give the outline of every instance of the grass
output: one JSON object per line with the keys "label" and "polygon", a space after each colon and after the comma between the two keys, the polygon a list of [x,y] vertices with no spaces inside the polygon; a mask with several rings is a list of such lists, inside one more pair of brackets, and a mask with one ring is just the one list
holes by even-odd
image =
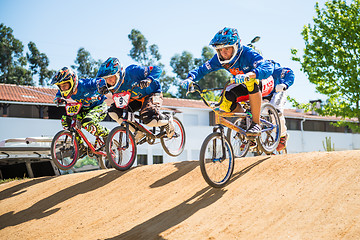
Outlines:
{"label": "grass", "polygon": [[28,178],[24,176],[23,178],[18,178],[18,177],[6,179],[0,179],[0,184],[1,184],[13,181],[19,180],[28,179]]}

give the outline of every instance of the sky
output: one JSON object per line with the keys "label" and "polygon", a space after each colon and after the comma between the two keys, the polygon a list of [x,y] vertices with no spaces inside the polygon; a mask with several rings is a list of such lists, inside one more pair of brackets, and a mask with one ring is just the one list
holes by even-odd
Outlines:
{"label": "sky", "polygon": [[202,48],[208,45],[210,41],[218,31],[226,26],[238,29],[242,44],[248,44],[254,36],[261,36],[260,41],[256,45],[263,53],[264,58],[274,60],[284,66],[291,68],[295,74],[295,83],[288,89],[288,94],[299,102],[306,103],[310,100],[321,99],[326,101],[326,96],[316,93],[315,86],[309,82],[306,75],[300,71],[300,63],[291,60],[291,48],[299,49],[300,57],[305,46],[301,33],[305,25],[312,24],[315,16],[315,3],[319,2],[320,7],[324,7],[325,0],[250,0],[246,1],[240,0],[207,0],[203,1],[193,0],[172,1],[166,0],[140,0],[136,1],[122,0],[64,0],[60,1],[50,0],[0,0],[0,22],[13,29],[13,35],[24,44],[24,52],[28,52],[27,45],[30,41],[35,43],[39,51],[46,54],[50,62],[49,69],[59,70],[64,66],[74,65],[78,49],[84,47],[95,60],[106,60],[109,56],[119,58],[122,64],[126,66],[135,63],[128,55],[132,46],[127,36],[133,28],[139,30],[148,41],[148,45],[157,44],[162,57],[160,61],[165,65],[165,71],[171,75],[170,59],[176,54],[181,54],[184,50],[192,53],[195,58],[201,57]]}

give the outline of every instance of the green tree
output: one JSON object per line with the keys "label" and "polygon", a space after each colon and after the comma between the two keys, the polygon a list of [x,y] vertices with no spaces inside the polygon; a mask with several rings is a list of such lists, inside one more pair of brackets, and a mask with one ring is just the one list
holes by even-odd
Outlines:
{"label": "green tree", "polygon": [[139,30],[133,29],[132,29],[130,35],[129,33],[128,37],[131,42],[133,46],[130,52],[129,56],[134,60],[140,64],[144,66],[148,66],[158,64],[158,63],[161,58],[161,56],[159,52],[158,46],[154,44],[148,46],[148,42],[145,37]]}
{"label": "green tree", "polygon": [[[214,52],[211,47],[205,46],[202,50],[201,58],[193,58],[193,55],[189,52],[185,51],[181,54],[176,54],[171,58],[170,65],[173,69],[173,71],[179,79],[185,79],[190,71],[195,68],[201,65],[210,59],[214,56]],[[203,88],[212,88],[223,87],[226,81],[229,80],[229,73],[226,72],[226,70],[221,70],[212,72],[203,77],[199,82],[199,85]],[[179,81],[177,82],[178,92],[177,96],[181,98],[186,98],[186,89],[181,88],[181,82]],[[198,94],[189,94],[187,97],[197,99],[199,98]]]}
{"label": "green tree", "polygon": [[2,22],[0,25],[0,82],[2,83],[24,85],[34,85],[32,79],[31,72],[24,67],[27,65],[26,57],[23,56],[23,46],[22,42],[17,39],[13,36],[13,31],[10,27],[6,27]]}
{"label": "green tree", "polygon": [[[302,35],[305,42],[305,48],[302,58],[298,57],[296,49],[292,49],[293,60],[300,62],[302,71],[307,74],[310,82],[316,84],[316,88],[318,92],[328,96],[328,98],[322,109],[317,112],[322,115],[335,115],[343,119],[338,125],[347,125],[355,131],[360,131],[360,125],[360,60],[360,0],[354,0],[349,4],[342,0],[334,0],[325,2],[325,7],[321,10],[317,2],[315,8],[317,16],[313,18],[313,25],[309,24],[303,28]],[[356,122],[345,122],[346,118],[351,118],[356,119]]]}
{"label": "green tree", "polygon": [[164,65],[160,62],[161,56],[158,46],[155,44],[148,46],[148,42],[144,35],[138,30],[132,29],[128,37],[133,47],[132,48],[129,55],[132,59],[138,63],[143,66],[149,66],[156,65],[162,68],[163,71],[159,79],[162,89],[163,95],[166,97],[173,97],[168,91],[175,81],[174,77],[167,76],[164,69]]}
{"label": "green tree", "polygon": [[102,62],[101,60],[96,61],[92,58],[90,53],[88,51],[83,48],[79,48],[75,62],[76,65],[72,65],[71,67],[77,71],[79,79],[80,78],[93,78],[95,77]]}
{"label": "green tree", "polygon": [[29,48],[30,53],[26,53],[26,56],[28,61],[30,65],[30,70],[32,71],[32,75],[38,74],[39,76],[39,84],[43,86],[49,81],[54,73],[54,71],[52,70],[48,70],[49,61],[47,56],[43,53],[40,53],[36,46],[36,44],[32,42],[31,41],[28,45],[28,50]]}

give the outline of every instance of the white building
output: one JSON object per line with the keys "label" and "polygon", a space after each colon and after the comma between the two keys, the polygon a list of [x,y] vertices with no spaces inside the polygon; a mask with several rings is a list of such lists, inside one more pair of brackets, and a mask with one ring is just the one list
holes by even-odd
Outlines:
{"label": "white building", "polygon": [[[62,129],[59,118],[65,113],[63,108],[57,108],[52,101],[56,91],[55,89],[13,85],[5,84],[0,84],[0,141],[7,139],[33,137],[52,137]],[[163,106],[165,110],[175,111],[177,116],[182,122],[185,128],[186,134],[186,142],[184,152],[179,156],[175,158],[168,156],[163,150],[160,143],[151,146],[146,143],[142,145],[138,146],[138,161],[143,164],[149,164],[165,162],[173,162],[199,159],[200,150],[203,140],[213,131],[213,115],[209,108],[200,100],[193,100],[169,98],[165,98]],[[288,153],[316,151],[324,151],[323,143],[326,137],[331,137],[332,144],[334,144],[335,150],[345,150],[360,149],[360,134],[355,134],[346,128],[338,128],[334,127],[329,123],[338,121],[340,119],[333,117],[324,117],[313,115],[309,113],[304,114],[290,109],[285,109],[285,115],[287,122],[288,130],[290,137],[288,141]],[[110,129],[118,125],[108,117],[102,124]],[[107,102],[110,104],[111,100]]]}

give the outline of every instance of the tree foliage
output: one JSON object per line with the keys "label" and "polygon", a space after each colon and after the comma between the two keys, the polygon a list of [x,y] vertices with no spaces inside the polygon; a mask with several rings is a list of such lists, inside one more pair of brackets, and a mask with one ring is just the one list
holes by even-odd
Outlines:
{"label": "tree foliage", "polygon": [[169,97],[173,97],[168,91],[173,83],[174,82],[174,78],[166,75],[166,73],[164,69],[164,65],[160,62],[161,56],[158,46],[155,44],[148,46],[148,42],[144,35],[138,30],[132,29],[130,34],[128,36],[129,40],[130,40],[133,47],[132,48],[129,55],[132,59],[138,63],[143,66],[149,66],[156,65],[162,68],[163,71],[159,79],[162,89],[164,96]]}
{"label": "tree foliage", "polygon": [[[210,59],[214,56],[214,52],[211,47],[205,46],[202,50],[201,58],[194,58],[190,52],[184,51],[180,54],[175,55],[171,58],[170,65],[173,69],[173,71],[179,79],[185,79],[190,71],[195,68],[201,65]],[[203,78],[199,81],[199,85],[203,88],[208,88],[206,89],[212,88],[223,87],[225,83],[229,78],[229,74],[224,70],[220,70],[218,71],[209,73]],[[178,92],[177,96],[181,98],[186,98],[186,89],[184,89],[180,86],[181,82],[179,81],[177,82]],[[189,94],[187,97],[197,99],[199,98],[198,94]]]}
{"label": "tree foliage", "polygon": [[83,48],[79,48],[75,62],[76,65],[72,65],[71,67],[77,71],[79,79],[80,78],[93,78],[95,77],[102,62],[101,60],[96,61],[92,58],[90,53],[88,51]]}
{"label": "tree foliage", "polygon": [[148,42],[145,37],[139,30],[133,29],[132,29],[130,35],[129,33],[128,37],[131,42],[133,46],[130,52],[129,56],[134,60],[140,64],[144,66],[152,66],[150,65],[158,64],[158,62],[161,58],[161,56],[159,52],[158,46],[154,44],[149,46],[148,47]]}
{"label": "tree foliage", "polygon": [[[325,8],[320,9],[318,3],[315,6],[317,16],[313,18],[313,25],[309,24],[303,28],[302,34],[305,44],[304,54],[301,58],[297,56],[297,50],[292,48],[293,60],[300,62],[301,66],[301,70],[307,74],[310,82],[316,84],[316,88],[318,92],[328,96],[328,100],[319,112],[322,115],[335,115],[342,118],[340,125],[346,125],[356,131],[360,130],[360,73],[360,0],[354,0],[349,4],[342,0],[330,0],[325,3]],[[348,118],[356,119],[356,123],[352,122],[344,122]]]}
{"label": "tree foliage", "polygon": [[0,82],[2,83],[24,85],[34,85],[32,79],[31,72],[25,68],[26,64],[27,64],[26,57],[23,56],[23,46],[22,42],[17,39],[13,36],[13,31],[10,27],[6,27],[2,22],[0,25]]}
{"label": "tree foliage", "polygon": [[45,83],[48,82],[51,78],[54,73],[54,71],[50,70],[48,70],[49,60],[45,53],[40,53],[40,52],[37,48],[35,43],[31,42],[28,44],[28,48],[30,52],[26,54],[27,59],[30,65],[30,70],[32,71],[32,75],[38,74],[39,76],[39,84],[43,86],[47,84]]}

